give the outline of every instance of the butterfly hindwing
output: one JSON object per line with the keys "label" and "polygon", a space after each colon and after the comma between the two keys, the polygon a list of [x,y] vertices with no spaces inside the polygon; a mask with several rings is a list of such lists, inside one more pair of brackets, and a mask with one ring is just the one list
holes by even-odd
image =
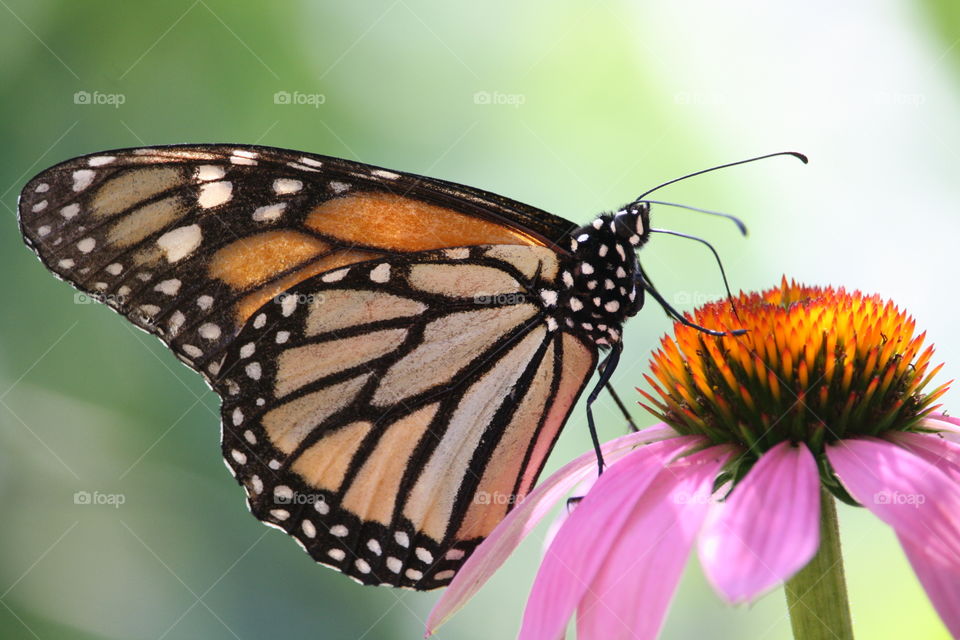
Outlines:
{"label": "butterfly hindwing", "polygon": [[447,584],[469,553],[531,488],[562,425],[596,364],[596,348],[558,325],[543,300],[560,277],[557,253],[542,247],[495,245],[455,248],[390,257],[354,264],[309,278],[254,312],[227,353],[216,386],[223,398],[223,444],[225,460],[247,492],[250,508],[258,518],[291,534],[318,561],[345,572],[361,582],[429,589]]}
{"label": "butterfly hindwing", "polygon": [[112,151],[70,160],[41,173],[27,184],[20,197],[19,218],[25,239],[49,269],[95,299],[103,301],[142,328],[162,338],[180,358],[212,380],[218,373],[222,353],[255,309],[298,282],[324,271],[384,255],[472,244],[498,243],[552,246],[570,231],[571,225],[560,218],[496,195],[453,184],[339,159],[263,147],[226,145],[186,145]]}

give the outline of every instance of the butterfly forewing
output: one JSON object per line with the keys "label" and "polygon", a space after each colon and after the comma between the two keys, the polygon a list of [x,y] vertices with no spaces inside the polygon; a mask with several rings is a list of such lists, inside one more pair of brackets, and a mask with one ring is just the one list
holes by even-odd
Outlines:
{"label": "butterfly forewing", "polygon": [[531,488],[562,425],[594,366],[597,350],[548,321],[539,291],[555,284],[559,269],[556,254],[546,248],[496,245],[455,248],[363,262],[312,277],[255,312],[227,353],[217,388],[223,397],[223,446],[226,461],[244,487],[254,515],[294,536],[316,560],[334,567],[365,583],[429,589],[447,584],[469,553]]}
{"label": "butterfly forewing", "polygon": [[596,363],[597,349],[589,331],[615,331],[595,322],[572,298],[582,276],[572,262],[572,223],[525,205],[468,187],[338,159],[260,147],[197,145],[112,151],[71,160],[41,173],[26,185],[19,201],[19,219],[26,242],[53,272],[161,338],[187,364],[200,371],[223,397],[223,446],[226,462],[246,490],[251,509],[260,519],[293,535],[315,558],[365,583],[429,589],[447,584],[469,553],[532,487],[561,428]]}
{"label": "butterfly forewing", "polygon": [[23,190],[19,206],[23,236],[48,268],[95,298],[104,301],[141,327],[163,338],[179,357],[209,378],[216,377],[223,350],[256,308],[304,279],[344,265],[385,255],[463,245],[501,242],[552,246],[571,228],[569,223],[533,208],[470,188],[337,159],[259,147],[200,145],[112,151],[68,161],[36,176]]}

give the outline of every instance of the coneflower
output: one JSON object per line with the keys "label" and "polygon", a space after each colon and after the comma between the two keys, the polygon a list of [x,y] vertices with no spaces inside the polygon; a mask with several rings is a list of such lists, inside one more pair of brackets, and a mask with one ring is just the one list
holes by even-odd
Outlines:
{"label": "coneflower", "polygon": [[[747,602],[785,581],[795,638],[852,637],[840,556],[834,498],[868,509],[893,528],[938,613],[956,638],[960,629],[960,421],[938,412],[936,402],[947,386],[926,390],[939,367],[930,368],[933,347],[923,347],[924,334],[915,335],[915,321],[889,301],[841,289],[808,287],[784,280],[779,288],[738,297],[735,310],[720,301],[696,310],[693,321],[719,329],[748,328],[747,335],[715,337],[679,324],[653,356],[646,406],[664,423],[606,444],[611,464],[564,521],[545,554],[524,615],[520,638],[556,640],[574,615],[580,639],[656,638],[690,552],[696,542],[704,572],[719,594],[730,603]],[[589,453],[558,471],[517,506],[465,564],[430,616],[427,629],[433,629],[477,590],[549,509],[590,473],[595,460]]]}

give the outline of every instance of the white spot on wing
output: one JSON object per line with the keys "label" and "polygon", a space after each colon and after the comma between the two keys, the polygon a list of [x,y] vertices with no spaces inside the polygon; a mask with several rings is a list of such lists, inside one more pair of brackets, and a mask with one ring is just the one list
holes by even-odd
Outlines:
{"label": "white spot on wing", "polygon": [[221,330],[218,325],[211,323],[205,323],[199,327],[198,332],[201,337],[208,340],[217,340],[221,335]]}
{"label": "white spot on wing", "polygon": [[198,200],[198,204],[204,208],[212,208],[223,204],[229,201],[232,196],[232,183],[228,181],[209,182],[201,185]]}
{"label": "white spot on wing", "polygon": [[95,248],[96,244],[96,240],[92,237],[88,237],[81,240],[77,243],[77,249],[83,253],[89,253]]}
{"label": "white spot on wing", "polygon": [[74,203],[61,208],[60,213],[65,219],[70,219],[74,217],[79,213],[80,207],[78,203]]}
{"label": "white spot on wing", "polygon": [[332,181],[328,183],[330,188],[333,192],[338,194],[346,191],[350,189],[350,185],[342,182],[336,181]]}
{"label": "white spot on wing", "polygon": [[200,165],[195,171],[194,178],[200,181],[206,181],[219,180],[225,176],[225,170],[223,167],[214,165]]}
{"label": "white spot on wing", "polygon": [[188,226],[180,227],[172,230],[164,234],[157,239],[157,244],[165,254],[167,260],[171,263],[176,262],[188,256],[201,244],[202,238],[201,230],[199,225],[194,224]]}
{"label": "white spot on wing", "polygon": [[95,176],[95,171],[88,169],[84,169],[80,170],[76,170],[72,174],[73,183],[72,187],[73,191],[78,192],[83,190],[90,186]]}
{"label": "white spot on wing", "polygon": [[382,263],[373,269],[370,273],[370,278],[373,282],[382,283],[386,283],[390,277],[390,264],[386,263]]}
{"label": "white spot on wing", "polygon": [[286,295],[281,302],[281,312],[284,317],[289,317],[294,311],[296,307],[297,303],[297,297],[293,295]]}
{"label": "white spot on wing", "polygon": [[328,283],[332,282],[336,282],[344,278],[347,274],[349,270],[348,268],[343,268],[337,270],[326,273],[321,276],[321,281]]}
{"label": "white spot on wing", "polygon": [[399,178],[400,174],[390,171],[379,169],[375,169],[370,171],[371,175],[382,178],[391,180]]}
{"label": "white spot on wing", "polygon": [[181,285],[181,281],[178,279],[167,279],[155,285],[154,290],[169,296],[173,296],[177,294]]}
{"label": "white spot on wing", "polygon": [[253,213],[252,217],[254,221],[263,222],[268,222],[277,220],[282,214],[286,206],[286,202],[258,207]]}
{"label": "white spot on wing", "polygon": [[117,157],[108,155],[106,156],[98,156],[88,159],[88,165],[92,167],[97,167],[109,164],[114,161]]}
{"label": "white spot on wing", "polygon": [[45,209],[48,204],[48,200],[43,200],[32,206],[32,212],[37,213]]}
{"label": "white spot on wing", "polygon": [[299,192],[302,188],[303,184],[300,180],[285,178],[278,178],[273,183],[273,190],[278,195],[285,195]]}

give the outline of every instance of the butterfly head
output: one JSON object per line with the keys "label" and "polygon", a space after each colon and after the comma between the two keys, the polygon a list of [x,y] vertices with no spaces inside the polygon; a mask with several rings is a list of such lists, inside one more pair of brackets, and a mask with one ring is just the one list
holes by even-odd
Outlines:
{"label": "butterfly head", "polygon": [[650,237],[650,226],[649,222],[650,212],[650,203],[641,201],[636,201],[623,207],[614,214],[612,222],[614,233],[620,238],[626,241],[636,250],[643,246]]}

